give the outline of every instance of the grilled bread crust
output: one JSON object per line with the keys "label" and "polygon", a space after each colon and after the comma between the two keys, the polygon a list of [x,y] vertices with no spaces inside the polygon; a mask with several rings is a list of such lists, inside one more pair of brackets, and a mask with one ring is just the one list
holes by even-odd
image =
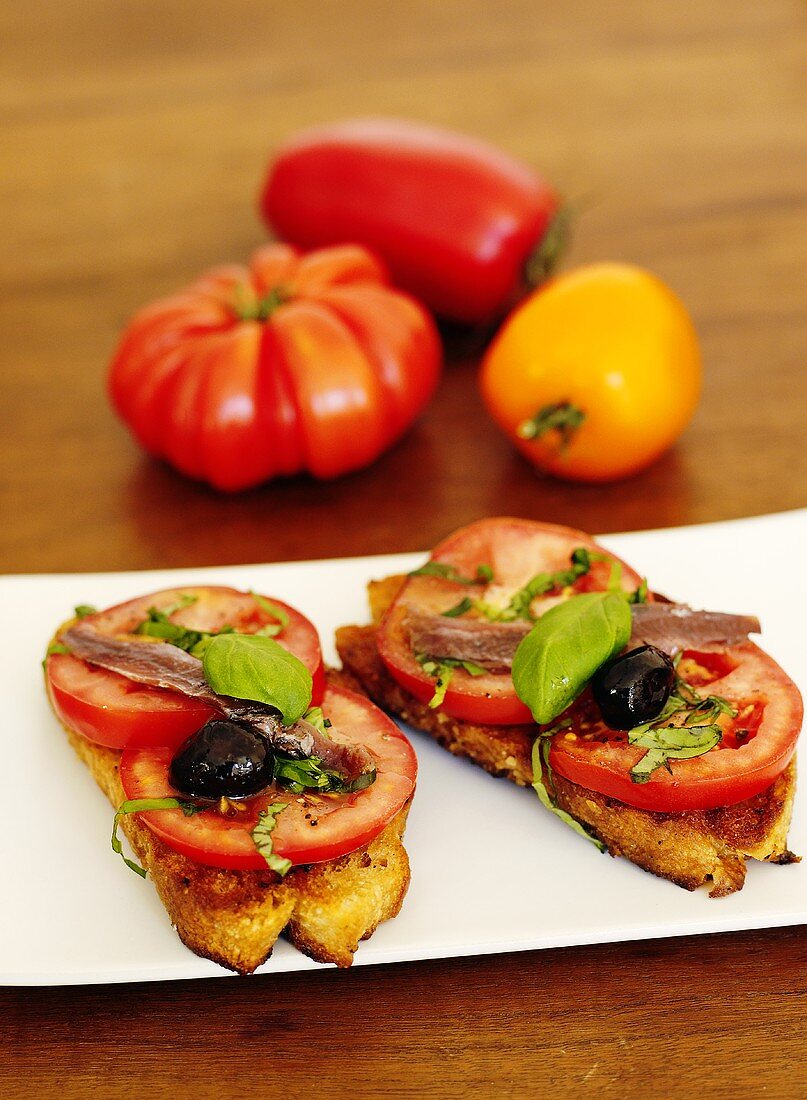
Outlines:
{"label": "grilled bread crust", "polygon": [[[785,864],[799,859],[787,850],[787,834],[791,818],[796,779],[795,759],[767,790],[744,802],[714,810],[669,814],[638,809],[553,775],[550,786],[557,803],[604,843],[612,856],[624,856],[640,867],[691,891],[711,881],[711,897],[725,896],[743,888],[747,858]],[[344,626],[337,631],[337,648],[345,671],[376,704],[430,735],[448,751],[471,760],[492,774],[526,787],[532,783],[532,751],[534,739],[533,726],[488,726],[457,720],[417,701],[392,679],[379,657],[375,637],[376,625],[405,578],[395,576],[369,584],[370,605],[374,623],[367,626]]]}
{"label": "grilled bread crust", "polygon": [[[228,870],[202,865],[172,850],[133,814],[123,817],[120,824],[139,860],[147,870],[182,941],[197,954],[241,974],[250,974],[267,959],[282,932],[297,948],[316,961],[349,967],[360,940],[369,938],[381,922],[398,915],[410,881],[409,861],[401,840],[409,807],[408,803],[375,839],[350,854],[325,862],[292,869],[282,881],[274,872]],[[64,726],[70,742],[115,808],[126,798],[118,775],[120,752],[93,744]]]}

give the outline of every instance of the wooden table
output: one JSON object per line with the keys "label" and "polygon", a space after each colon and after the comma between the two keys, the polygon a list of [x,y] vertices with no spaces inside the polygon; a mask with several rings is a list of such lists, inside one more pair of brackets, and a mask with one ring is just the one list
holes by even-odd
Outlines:
{"label": "wooden table", "polygon": [[[561,5],[516,2],[372,3],[135,2],[66,4],[7,4],[0,16],[2,39],[3,196],[0,565],[4,571],[99,570],[289,559],[424,548],[454,527],[485,514],[506,512],[606,531],[699,522],[807,505],[805,242],[807,238],[807,14],[796,0],[683,5],[674,0],[569,0]],[[439,396],[409,437],[371,469],[328,485],[297,478],[234,497],[219,496],[144,458],[108,408],[103,391],[104,369],[120,327],[137,305],[185,283],[206,265],[244,257],[264,239],[253,201],[264,163],[278,140],[306,123],[370,111],[412,116],[481,134],[544,170],[570,197],[586,199],[569,263],[612,257],[647,265],[677,289],[692,311],[703,345],[707,381],[700,411],[679,445],[648,472],[624,484],[592,488],[538,479],[486,421],[474,385],[480,341],[455,339]],[[728,1095],[796,1096],[807,1087],[803,1058],[807,1004],[807,943],[798,929],[244,980],[0,991],[1,1079],[9,1096],[242,1096],[262,1092],[303,1095]]]}

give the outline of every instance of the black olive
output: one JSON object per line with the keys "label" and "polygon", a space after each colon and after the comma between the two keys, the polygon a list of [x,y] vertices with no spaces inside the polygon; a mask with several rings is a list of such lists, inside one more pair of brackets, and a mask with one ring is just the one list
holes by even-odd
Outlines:
{"label": "black olive", "polygon": [[609,661],[598,670],[591,681],[592,694],[600,709],[604,721],[612,728],[621,730],[629,729],[658,717],[669,697],[675,680],[675,668],[669,656],[653,646],[646,645],[632,650]]}
{"label": "black olive", "polygon": [[228,720],[212,719],[185,741],[172,759],[169,774],[170,784],[184,794],[202,798],[217,799],[223,796],[236,799],[256,794],[271,782],[273,770],[272,752],[266,740],[250,728]]}

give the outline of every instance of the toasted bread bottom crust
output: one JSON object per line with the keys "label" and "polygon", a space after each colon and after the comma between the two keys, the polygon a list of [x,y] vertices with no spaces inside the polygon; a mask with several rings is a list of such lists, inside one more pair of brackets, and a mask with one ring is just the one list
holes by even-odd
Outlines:
{"label": "toasted bread bottom crust", "polygon": [[[613,856],[623,855],[637,865],[690,891],[711,880],[711,897],[725,896],[743,888],[747,857],[777,863],[791,863],[798,859],[786,849],[796,781],[795,759],[769,789],[742,803],[714,810],[672,814],[642,810],[584,788],[555,775],[552,782],[557,803],[599,838]],[[376,625],[343,627],[337,631],[337,648],[346,673],[375,703],[430,736],[455,755],[466,757],[492,774],[524,786],[532,785],[532,750],[534,739],[531,726],[492,727],[456,720],[415,700],[391,678],[379,657],[375,639]],[[370,603],[374,618],[378,619],[401,584],[401,578],[393,577],[370,585]]]}
{"label": "toasted bread bottom crust", "polygon": [[[270,871],[223,870],[198,863],[172,850],[134,815],[123,817],[121,826],[143,866],[147,869],[182,941],[197,954],[241,974],[250,974],[269,957],[282,931],[297,948],[316,961],[349,967],[360,940],[369,938],[381,922],[398,915],[410,881],[409,861],[401,840],[409,808],[408,802],[375,840],[338,859],[293,869],[282,881]],[[121,753],[93,744],[64,726],[71,744],[116,809],[126,798],[117,772]]]}

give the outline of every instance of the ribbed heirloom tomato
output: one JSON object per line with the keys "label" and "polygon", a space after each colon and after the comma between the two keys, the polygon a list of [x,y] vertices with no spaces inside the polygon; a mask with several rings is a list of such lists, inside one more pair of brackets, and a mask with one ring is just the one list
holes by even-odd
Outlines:
{"label": "ribbed heirloom tomato", "polygon": [[689,422],[699,399],[701,370],[697,337],[685,307],[669,288],[650,273],[626,264],[606,263],[587,266],[558,277],[530,296],[506,322],[484,359],[481,375],[481,393],[494,420],[533,465],[559,477],[595,483],[629,476],[649,465],[671,446]]}
{"label": "ribbed heirloom tomato", "polygon": [[428,313],[413,299],[390,286],[381,262],[363,248],[346,246],[303,255],[289,245],[271,244],[254,253],[249,266],[230,265],[208,272],[188,288],[137,313],[124,333],[110,367],[109,390],[115,406],[145,449],[187,475],[227,491],[241,490],[277,476],[307,471],[319,478],[331,478],[371,463],[403,434],[433,395],[443,358],[437,331]]}

